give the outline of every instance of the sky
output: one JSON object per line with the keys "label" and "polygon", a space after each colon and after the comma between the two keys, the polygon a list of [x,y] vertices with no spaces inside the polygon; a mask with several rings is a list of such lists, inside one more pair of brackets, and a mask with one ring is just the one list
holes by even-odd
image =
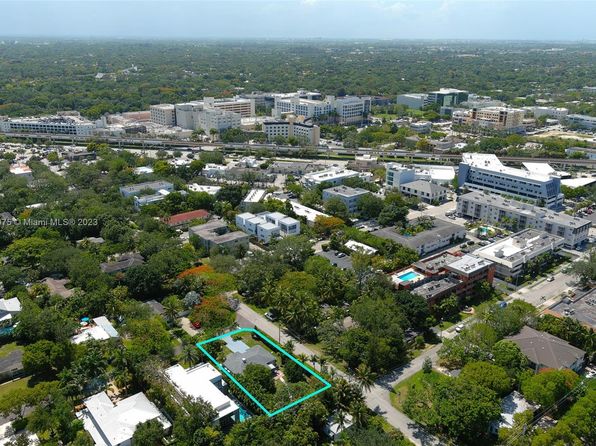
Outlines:
{"label": "sky", "polygon": [[596,0],[185,0],[0,0],[0,35],[20,37],[28,36],[92,38],[221,39],[256,38],[285,39],[455,39],[596,41]]}

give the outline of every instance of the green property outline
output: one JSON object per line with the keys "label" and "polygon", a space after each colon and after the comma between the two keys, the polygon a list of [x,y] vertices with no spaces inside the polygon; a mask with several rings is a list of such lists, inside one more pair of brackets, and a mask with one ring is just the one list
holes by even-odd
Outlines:
{"label": "green property outline", "polygon": [[[253,328],[241,328],[234,331],[217,336],[204,341],[199,342],[195,345],[236,385],[269,417],[272,417],[303,402],[304,401],[332,387],[330,383],[303,363],[294,357],[272,341],[265,335],[259,331]],[[272,412],[268,410],[246,389],[232,375],[221,363],[211,356],[203,346],[204,345],[223,338],[229,337],[242,332],[250,332],[256,334],[280,352],[292,360],[324,384],[325,386],[283,407]]]}

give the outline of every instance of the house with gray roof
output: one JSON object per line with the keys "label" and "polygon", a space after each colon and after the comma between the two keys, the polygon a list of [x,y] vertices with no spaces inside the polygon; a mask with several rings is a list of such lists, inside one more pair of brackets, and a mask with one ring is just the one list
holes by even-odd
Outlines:
{"label": "house with gray roof", "polygon": [[272,370],[276,369],[276,360],[273,354],[268,351],[260,345],[256,345],[243,352],[238,352],[228,355],[223,365],[233,374],[239,374],[243,373],[247,365],[252,364],[256,364],[268,367]]}
{"label": "house with gray roof", "polygon": [[518,334],[506,338],[516,344],[537,371],[543,368],[550,368],[558,370],[563,369],[569,369],[579,372],[583,367],[585,360],[586,352],[578,348],[571,345],[567,342],[546,332],[538,331],[525,325]]}

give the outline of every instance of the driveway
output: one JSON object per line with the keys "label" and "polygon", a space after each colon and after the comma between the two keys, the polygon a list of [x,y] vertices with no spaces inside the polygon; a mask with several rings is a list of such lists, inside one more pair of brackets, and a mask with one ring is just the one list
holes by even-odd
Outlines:
{"label": "driveway", "polygon": [[[413,443],[417,446],[438,446],[443,444],[436,438],[425,431],[424,427],[415,422],[391,405],[390,392],[395,384],[419,371],[425,358],[430,357],[435,363],[439,345],[428,350],[413,360],[408,364],[397,369],[387,376],[380,378],[370,391],[364,393],[368,407],[383,417],[395,428],[399,430]],[[237,322],[239,326],[251,328],[255,327],[277,341],[282,344],[290,340],[294,343],[294,354],[306,354],[309,358],[316,353],[282,331],[279,326],[271,322],[261,315],[253,310],[244,303],[240,303],[237,313]],[[339,370],[334,368],[337,375],[353,381],[352,377]],[[453,336],[450,333],[444,337]]]}

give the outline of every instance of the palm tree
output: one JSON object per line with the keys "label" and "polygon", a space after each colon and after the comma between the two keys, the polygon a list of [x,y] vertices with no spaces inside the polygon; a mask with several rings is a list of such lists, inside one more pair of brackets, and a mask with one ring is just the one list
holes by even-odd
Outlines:
{"label": "palm tree", "polygon": [[181,355],[181,360],[188,365],[191,366],[195,364],[200,361],[200,356],[198,348],[191,344],[186,344],[183,348]]}
{"label": "palm tree", "polygon": [[310,356],[310,361],[315,369],[316,371],[316,365],[319,361],[319,357],[315,354],[314,354]]}
{"label": "palm tree", "polygon": [[366,425],[368,423],[369,415],[369,409],[365,404],[361,403],[354,403],[351,409],[351,413],[353,420],[356,425],[361,427]]}
{"label": "palm tree", "polygon": [[164,308],[164,314],[169,324],[174,324],[177,318],[178,313],[182,310],[182,305],[180,299],[176,296],[172,295],[167,297],[163,300],[162,305]]}
{"label": "palm tree", "polygon": [[326,362],[327,362],[325,358],[321,356],[319,359],[319,363],[320,371],[324,373],[325,372],[325,368]]}
{"label": "palm tree", "polygon": [[295,346],[294,342],[292,340],[288,340],[287,342],[283,344],[283,349],[290,354],[293,354]]}
{"label": "palm tree", "polygon": [[362,363],[355,369],[355,375],[359,385],[360,389],[368,392],[375,385],[376,375],[367,364]]}

